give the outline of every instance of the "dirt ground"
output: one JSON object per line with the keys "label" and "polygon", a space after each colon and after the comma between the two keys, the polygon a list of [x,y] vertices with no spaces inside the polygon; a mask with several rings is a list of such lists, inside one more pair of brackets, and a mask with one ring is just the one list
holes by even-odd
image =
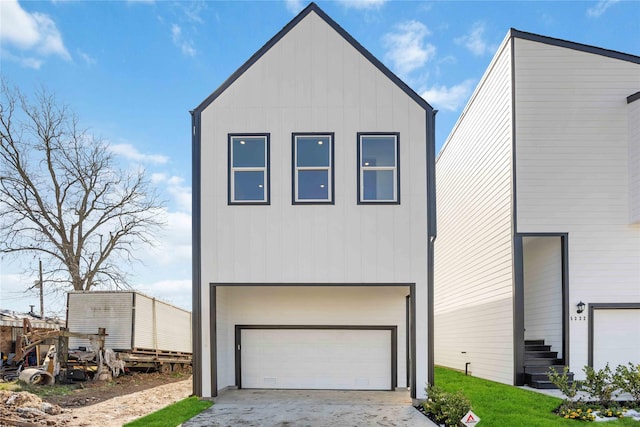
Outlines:
{"label": "dirt ground", "polygon": [[134,373],[116,378],[111,381],[88,381],[80,383],[71,393],[40,398],[30,393],[22,392],[16,393],[0,391],[0,426],[16,426],[20,427],[51,426],[79,427],[98,426],[104,427],[119,426],[162,408],[186,397],[192,393],[192,385],[191,376],[186,374]]}

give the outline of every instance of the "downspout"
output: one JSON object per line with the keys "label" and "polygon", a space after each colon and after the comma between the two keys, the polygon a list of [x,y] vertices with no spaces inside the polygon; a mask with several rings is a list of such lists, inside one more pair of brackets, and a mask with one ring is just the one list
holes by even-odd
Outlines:
{"label": "downspout", "polygon": [[436,195],[435,168],[435,117],[438,110],[433,110],[427,113],[427,124],[428,128],[427,141],[427,200],[428,220],[427,225],[428,243],[427,266],[427,345],[427,372],[428,382],[432,387],[435,383],[434,374],[434,263],[434,246],[437,234]]}
{"label": "downspout", "polygon": [[190,111],[191,116],[192,136],[192,249],[192,359],[193,381],[193,395],[202,397],[202,335],[201,300],[202,296],[201,283],[200,259],[201,239],[200,234],[201,230],[200,219],[200,143],[200,110]]}

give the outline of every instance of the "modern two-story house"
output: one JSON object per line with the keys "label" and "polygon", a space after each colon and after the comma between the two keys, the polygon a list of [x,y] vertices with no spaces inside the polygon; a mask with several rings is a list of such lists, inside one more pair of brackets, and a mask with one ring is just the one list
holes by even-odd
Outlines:
{"label": "modern two-story house", "polygon": [[432,244],[435,237],[434,180],[434,109],[318,7],[311,3],[193,110],[193,294],[194,394],[211,398],[228,388],[392,390],[409,387],[413,398],[424,397],[424,386],[433,379],[432,336]]}
{"label": "modern two-story house", "polygon": [[435,249],[435,362],[508,384],[548,387],[544,373],[549,366],[568,365],[579,378],[585,365],[601,368],[640,360],[640,57],[632,55],[519,31],[511,30],[501,45],[437,158],[438,225],[439,233]]}

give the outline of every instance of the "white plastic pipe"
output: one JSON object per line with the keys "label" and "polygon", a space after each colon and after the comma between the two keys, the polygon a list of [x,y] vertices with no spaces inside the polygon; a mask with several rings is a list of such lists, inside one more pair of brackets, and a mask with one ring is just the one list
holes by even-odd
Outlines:
{"label": "white plastic pipe", "polygon": [[33,368],[29,368],[22,371],[19,375],[19,380],[24,382],[28,384],[37,385],[50,385],[54,384],[54,378],[50,373],[45,370]]}

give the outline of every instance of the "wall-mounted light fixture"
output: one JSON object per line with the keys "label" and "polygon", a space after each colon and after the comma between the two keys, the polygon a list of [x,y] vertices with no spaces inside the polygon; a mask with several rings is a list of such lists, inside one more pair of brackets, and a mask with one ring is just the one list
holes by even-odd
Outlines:
{"label": "wall-mounted light fixture", "polygon": [[577,313],[579,314],[583,312],[585,308],[585,303],[581,301],[577,304]]}

